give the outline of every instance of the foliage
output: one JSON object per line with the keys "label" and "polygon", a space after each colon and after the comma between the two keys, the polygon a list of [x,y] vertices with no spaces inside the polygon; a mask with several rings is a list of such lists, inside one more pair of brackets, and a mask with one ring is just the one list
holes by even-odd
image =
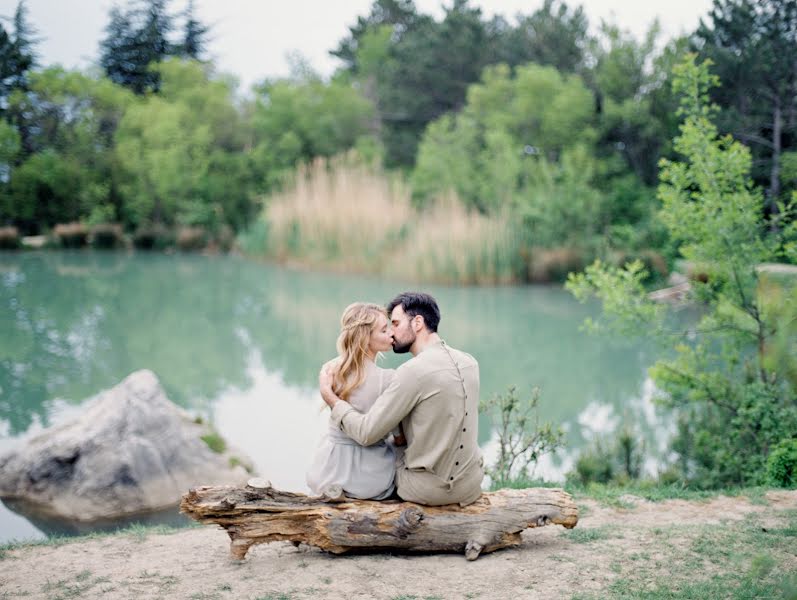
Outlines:
{"label": "foliage", "polygon": [[[703,58],[711,59],[722,84],[711,91],[713,100],[723,107],[716,117],[721,130],[732,134],[751,148],[754,157],[751,173],[757,184],[767,186],[766,204],[769,212],[776,212],[776,203],[782,196],[781,166],[783,151],[793,150],[797,134],[797,107],[793,101],[797,84],[797,54],[794,50],[797,43],[797,2],[793,0],[715,0],[707,19],[702,20],[693,37],[693,46]],[[794,182],[790,182],[785,191],[795,190]]]}
{"label": "foliage", "polygon": [[538,388],[533,389],[528,399],[520,399],[515,386],[510,386],[504,394],[497,394],[488,400],[481,403],[480,411],[499,417],[495,428],[498,438],[498,455],[494,464],[488,466],[485,470],[493,482],[509,482],[515,479],[532,479],[537,462],[542,456],[555,451],[563,446],[563,431],[549,423],[540,424],[538,414],[540,392]]}
{"label": "foliage", "polygon": [[567,481],[571,484],[581,486],[588,486],[594,483],[618,485],[624,486],[639,480],[642,475],[642,468],[645,455],[645,442],[631,426],[625,426],[616,433],[612,438],[598,437],[587,447],[577,457],[572,471],[566,474]]}
{"label": "foliage", "polygon": [[774,485],[781,487],[797,487],[797,439],[793,438],[781,440],[771,452],[767,460],[766,468],[768,483]]}
{"label": "foliage", "polygon": [[227,81],[214,77],[210,69],[194,61],[171,59],[162,63],[157,69],[161,82],[161,94],[147,97],[130,105],[120,122],[115,135],[116,159],[123,170],[119,189],[125,197],[124,218],[133,225],[156,223],[204,226],[214,231],[225,223],[239,226],[250,214],[251,202],[247,156],[243,150],[245,139],[242,120],[233,103],[232,90]]}
{"label": "foliage", "polygon": [[675,69],[674,88],[681,98],[681,115],[685,118],[673,147],[685,158],[681,162],[663,160],[659,193],[663,206],[660,217],[686,259],[709,267],[707,282],[693,281],[693,298],[703,304],[703,315],[688,333],[695,342],[685,344],[665,328],[665,309],[648,300],[641,283],[643,272],[638,263],[619,269],[597,263],[581,274],[570,277],[567,287],[582,300],[594,295],[602,301],[607,322],[627,332],[635,328],[659,334],[660,340],[675,351],[676,357],[658,362],[650,372],[663,394],[661,401],[679,410],[679,432],[673,444],[683,476],[704,486],[757,483],[763,479],[765,459],[771,447],[797,428],[797,394],[785,374],[793,371],[794,354],[781,356],[783,364],[774,365],[767,349],[779,333],[779,324],[763,295],[758,264],[775,261],[793,252],[795,225],[786,225],[769,232],[761,213],[762,193],[750,183],[751,152],[729,137],[720,137],[711,119],[716,110],[708,102],[708,91],[717,81],[709,72],[707,63],[698,64],[691,55]]}
{"label": "foliage", "polygon": [[202,441],[204,441],[210,450],[216,453],[221,454],[225,452],[227,448],[227,444],[223,437],[215,431],[200,436]]}
{"label": "foliage", "polygon": [[308,162],[317,157],[331,157],[367,143],[365,139],[369,138],[374,111],[373,105],[354,86],[342,79],[335,79],[327,83],[311,71],[289,79],[268,81],[257,87],[251,124],[254,141],[252,159],[255,170],[264,175],[259,184],[261,190],[270,191],[284,180],[300,162]]}

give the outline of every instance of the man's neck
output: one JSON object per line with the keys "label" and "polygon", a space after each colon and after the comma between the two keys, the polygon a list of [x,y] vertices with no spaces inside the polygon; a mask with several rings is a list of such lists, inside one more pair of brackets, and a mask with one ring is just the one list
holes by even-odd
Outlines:
{"label": "man's neck", "polygon": [[415,341],[411,347],[410,351],[414,357],[419,354],[429,346],[439,342],[440,338],[438,334],[424,331],[424,332],[418,334]]}

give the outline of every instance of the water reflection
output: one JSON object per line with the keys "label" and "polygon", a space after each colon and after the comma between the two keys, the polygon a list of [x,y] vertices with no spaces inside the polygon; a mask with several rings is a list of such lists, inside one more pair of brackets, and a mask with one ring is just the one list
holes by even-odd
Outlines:
{"label": "water reflection", "polygon": [[[212,419],[225,437],[252,457],[259,472],[280,486],[304,490],[304,471],[326,422],[315,387],[319,365],[333,356],[340,314],[354,300],[385,302],[408,286],[402,282],[285,270],[234,257],[78,252],[0,254],[0,452],[17,444],[25,432],[52,424],[55,414],[53,399],[73,407],[140,368],[153,369],[172,400]],[[439,300],[443,314],[439,332],[452,346],[471,352],[480,362],[483,397],[500,392],[513,384],[526,394],[534,386],[542,387],[541,418],[566,426],[568,451],[539,466],[544,473],[564,473],[576,452],[597,432],[604,432],[624,419],[636,423],[656,448],[668,433],[649,401],[652,391],[644,373],[654,358],[644,346],[581,334],[579,324],[594,310],[577,304],[566,292],[554,287],[468,289],[425,286]],[[488,454],[492,438],[488,416],[483,416],[479,439]],[[397,367],[405,358],[389,355],[383,364]]]}

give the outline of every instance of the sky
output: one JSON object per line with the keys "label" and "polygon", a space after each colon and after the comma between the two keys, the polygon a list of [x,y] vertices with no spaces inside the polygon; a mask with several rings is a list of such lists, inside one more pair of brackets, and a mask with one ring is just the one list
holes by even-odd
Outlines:
{"label": "sky", "polygon": [[[369,14],[372,0],[195,0],[196,11],[201,21],[212,26],[209,54],[220,71],[235,74],[244,90],[267,77],[285,76],[290,72],[290,54],[298,52],[322,75],[329,76],[340,63],[328,54],[346,34],[357,17]],[[98,60],[98,45],[108,18],[109,9],[115,4],[125,6],[125,0],[26,0],[32,24],[38,29],[41,41],[38,47],[41,65],[57,64],[70,68],[87,68]],[[665,38],[692,30],[709,10],[712,0],[586,0],[583,4],[592,25],[597,25],[601,19],[612,20],[622,27],[641,37],[654,19],[658,18]],[[510,20],[519,13],[529,14],[542,5],[543,0],[471,0],[471,5],[480,7],[486,16],[501,15]],[[440,18],[444,6],[450,6],[453,0],[416,0],[417,11]],[[0,0],[0,15],[8,17],[13,14],[19,0]],[[183,9],[188,0],[172,0],[171,6],[175,12]],[[574,1],[568,5],[579,5]]]}

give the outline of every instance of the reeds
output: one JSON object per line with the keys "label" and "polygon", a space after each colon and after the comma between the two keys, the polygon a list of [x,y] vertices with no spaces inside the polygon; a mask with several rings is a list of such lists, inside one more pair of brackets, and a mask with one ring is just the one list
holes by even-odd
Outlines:
{"label": "reeds", "polygon": [[285,262],[350,272],[385,275],[420,282],[463,284],[507,283],[517,280],[517,238],[507,218],[485,216],[469,211],[452,195],[441,198],[425,211],[418,211],[412,206],[410,189],[402,180],[360,165],[348,158],[339,158],[329,162],[319,160],[298,170],[292,184],[283,192],[268,199],[261,220],[241,243],[247,251],[268,256]]}

